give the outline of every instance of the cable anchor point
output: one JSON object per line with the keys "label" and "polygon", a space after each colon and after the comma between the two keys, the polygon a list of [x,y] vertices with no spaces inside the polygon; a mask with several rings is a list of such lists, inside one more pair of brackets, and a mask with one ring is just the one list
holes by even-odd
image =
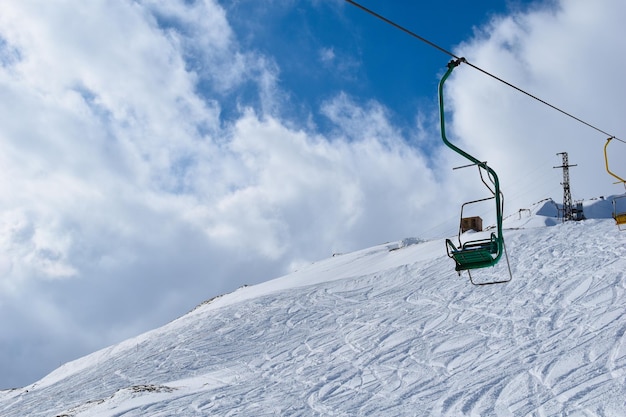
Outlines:
{"label": "cable anchor point", "polygon": [[463,57],[459,57],[461,58],[454,59],[449,62],[447,66],[449,68],[457,67],[458,66],[462,63],[466,63],[467,62],[465,58]]}

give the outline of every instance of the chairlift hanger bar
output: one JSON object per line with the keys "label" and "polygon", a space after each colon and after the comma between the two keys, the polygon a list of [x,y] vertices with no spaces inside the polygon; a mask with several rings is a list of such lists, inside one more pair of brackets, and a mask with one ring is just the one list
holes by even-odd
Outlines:
{"label": "chairlift hanger bar", "polygon": [[451,168],[454,170],[470,167],[478,165],[482,166],[487,164],[487,161],[484,161],[480,163],[474,163],[460,166]]}
{"label": "chairlift hanger bar", "polygon": [[536,96],[510,83],[467,61],[465,58],[457,56],[451,52],[413,32],[408,29],[369,9],[353,0],[344,0],[351,4],[384,22],[427,44],[432,47],[452,57],[460,63],[462,62],[490,77],[506,85],[555,110],[611,138],[626,144],[626,141],[623,140],[559,108]]}
{"label": "chairlift hanger bar", "polygon": [[609,144],[613,138],[608,138],[606,143],[604,147],[604,153],[606,170],[610,175],[619,180],[613,184],[616,184],[623,183],[626,188],[626,180],[622,178],[613,172],[609,169],[609,164],[607,152],[607,148]]}

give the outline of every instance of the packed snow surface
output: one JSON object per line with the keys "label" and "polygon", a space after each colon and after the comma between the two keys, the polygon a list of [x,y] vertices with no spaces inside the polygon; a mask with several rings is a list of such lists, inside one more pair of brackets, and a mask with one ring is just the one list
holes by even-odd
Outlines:
{"label": "packed snow surface", "polygon": [[610,215],[610,202],[602,199],[585,208],[597,218],[562,224],[554,219],[553,203],[545,202],[506,220],[505,238],[513,277],[511,283],[477,287],[470,284],[465,274],[459,277],[445,251],[444,240],[407,239],[333,257],[263,284],[244,288],[202,304],[188,314],[160,328],[66,364],[39,381],[27,387],[0,392],[0,415],[5,416],[276,416],[626,416],[626,260],[626,232],[619,232]]}

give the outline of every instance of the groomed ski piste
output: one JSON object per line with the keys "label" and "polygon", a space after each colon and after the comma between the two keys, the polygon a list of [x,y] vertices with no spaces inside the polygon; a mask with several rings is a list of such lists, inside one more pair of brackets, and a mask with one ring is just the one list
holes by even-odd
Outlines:
{"label": "groomed ski piste", "polygon": [[626,416],[626,233],[616,229],[609,198],[586,202],[587,221],[562,223],[555,218],[556,209],[550,200],[505,219],[505,237],[513,275],[511,283],[478,287],[470,284],[465,274],[459,277],[445,251],[444,239],[425,241],[413,238],[336,256],[312,264],[289,275],[212,299],[167,325],[66,364],[30,386],[0,392],[0,416],[48,416],[96,417],[113,416],[573,416]]}

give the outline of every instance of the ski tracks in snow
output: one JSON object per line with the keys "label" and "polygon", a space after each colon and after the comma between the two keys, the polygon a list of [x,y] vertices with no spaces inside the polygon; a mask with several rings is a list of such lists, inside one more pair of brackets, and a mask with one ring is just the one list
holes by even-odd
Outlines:
{"label": "ski tracks in snow", "polygon": [[[57,382],[56,388],[72,392],[55,402],[51,386],[30,395],[21,396],[20,412],[30,415],[63,415],[83,417],[159,415],[201,416],[205,415],[304,416],[552,416],[557,415],[616,416],[626,409],[626,327],[624,322],[626,234],[618,234],[607,221],[595,223],[603,232],[594,233],[591,241],[581,224],[573,223],[539,229],[535,232],[509,231],[505,234],[514,277],[511,283],[474,288],[464,275],[458,278],[441,242],[419,242],[390,251],[376,248],[378,270],[324,283],[280,291],[216,309],[204,308],[173,322],[132,346],[107,360]],[[572,242],[566,246],[550,244],[554,239]],[[429,255],[435,248],[441,256]]]}

